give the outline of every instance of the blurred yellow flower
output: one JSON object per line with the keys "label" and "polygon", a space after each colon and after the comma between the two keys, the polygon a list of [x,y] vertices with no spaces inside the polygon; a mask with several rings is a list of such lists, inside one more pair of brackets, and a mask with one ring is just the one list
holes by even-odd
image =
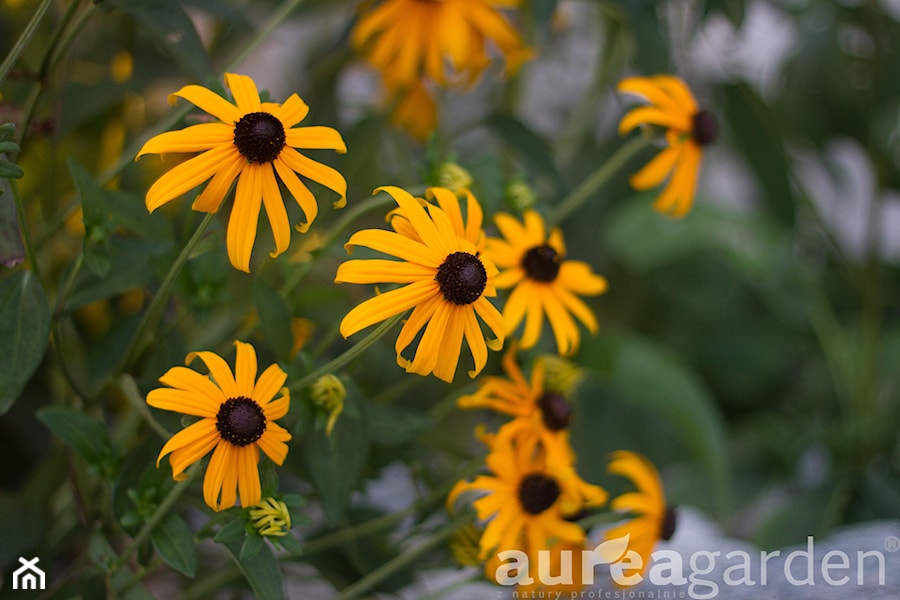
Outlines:
{"label": "blurred yellow flower", "polygon": [[496,281],[498,289],[513,288],[502,310],[509,335],[525,320],[525,325],[520,345],[524,349],[533,348],[539,339],[545,314],[551,326],[559,354],[567,356],[578,350],[580,335],[572,315],[584,324],[592,334],[597,331],[597,324],[594,313],[577,295],[598,295],[606,290],[607,284],[604,278],[593,273],[589,265],[580,261],[564,260],[566,249],[561,231],[556,227],[546,236],[544,220],[534,210],[526,210],[522,224],[512,216],[504,213],[495,214],[494,220],[503,238],[486,238],[485,253],[502,270]]}
{"label": "blurred yellow flower", "polygon": [[515,73],[523,62],[533,57],[533,52],[524,46],[518,33],[500,12],[502,8],[513,9],[521,5],[521,0],[385,0],[372,9],[362,13],[351,34],[352,45],[364,54],[369,63],[381,72],[389,89],[411,88],[423,75],[443,86],[474,83],[491,61],[487,51],[489,41],[501,52],[509,73]]}
{"label": "blurred yellow flower", "polygon": [[638,553],[642,559],[642,573],[647,569],[653,549],[658,540],[669,540],[675,532],[675,516],[674,509],[666,504],[661,481],[657,470],[647,459],[636,453],[628,451],[618,451],[612,454],[607,470],[611,473],[631,479],[638,491],[622,494],[611,501],[610,509],[634,515],[630,520],[607,530],[604,535],[607,540],[619,539],[629,534],[628,549]]}
{"label": "blurred yellow flower", "polygon": [[323,126],[293,127],[307,116],[310,108],[294,93],[282,104],[261,101],[255,83],[247,76],[227,73],[224,79],[234,98],[234,105],[208,89],[195,85],[188,85],[168,97],[171,104],[180,96],[214,116],[219,121],[194,125],[178,131],[163,133],[148,140],[137,155],[196,152],[202,153],[180,164],[158,179],[147,192],[146,205],[151,212],[171,200],[209,180],[205,188],[195,199],[192,209],[202,212],[217,212],[233,182],[237,180],[235,195],[227,230],[227,248],[230,261],[235,268],[249,272],[249,263],[256,236],[260,210],[264,205],[273,233],[276,248],[270,255],[276,257],[288,248],[291,235],[289,220],[279,187],[279,179],[298,203],[308,221],[297,225],[298,231],[305,232],[317,215],[318,207],[315,197],[297,175],[301,175],[331,189],[341,196],[334,207],[344,206],[346,199],[346,181],[338,171],[305,156],[295,149],[330,149],[342,153],[347,151],[344,142],[337,130]]}
{"label": "blurred yellow flower", "polygon": [[178,481],[186,478],[185,470],[212,450],[212,456],[207,467],[203,487],[204,501],[215,511],[231,508],[235,503],[239,492],[242,507],[257,505],[261,499],[261,487],[258,469],[260,448],[275,464],[282,465],[288,452],[287,442],[293,436],[275,422],[289,412],[289,389],[282,387],[288,375],[276,364],[271,365],[257,378],[257,359],[254,347],[236,340],[237,357],[234,373],[224,359],[212,352],[197,352],[187,355],[186,364],[198,357],[207,365],[210,378],[186,367],[172,367],[159,379],[166,387],[150,390],[145,401],[153,407],[198,417],[198,421],[172,436],[159,453],[157,464],[169,453],[174,479]]}
{"label": "blurred yellow flower", "polygon": [[[375,259],[349,260],[339,266],[334,281],[365,284],[395,283],[403,286],[377,295],[353,308],[342,320],[339,331],[345,338],[365,328],[413,308],[395,343],[398,363],[409,372],[425,375],[432,374],[445,381],[453,381],[464,338],[467,343],[476,366],[468,375],[475,377],[486,365],[488,345],[497,350],[503,341],[503,321],[499,312],[486,298],[497,294],[492,281],[497,272],[496,267],[479,253],[476,243],[482,236],[480,207],[468,213],[468,223],[463,223],[455,195],[447,189],[433,188],[429,191],[444,201],[440,206],[424,203],[398,187],[382,187],[398,202],[399,210],[392,211],[391,224],[396,231],[367,229],[354,233],[345,246],[349,253],[357,244],[395,257],[400,260]],[[412,361],[403,357],[402,353],[424,328]],[[488,343],[478,321],[479,316],[496,336],[496,340]],[[458,213],[445,212],[444,206],[454,207]]]}
{"label": "blurred yellow flower", "polygon": [[585,508],[602,505],[606,500],[607,494],[603,489],[582,480],[570,463],[551,460],[545,453],[536,453],[514,443],[512,439],[502,440],[497,437],[485,462],[493,475],[479,475],[472,482],[458,481],[451,490],[447,499],[447,506],[452,509],[458,497],[465,492],[488,492],[472,503],[479,519],[488,521],[480,540],[480,559],[484,560],[498,550],[520,550],[534,558],[539,550],[546,550],[556,543],[569,543],[579,547],[584,544],[585,532],[580,525],[569,520]]}
{"label": "blurred yellow flower", "polygon": [[641,125],[657,125],[666,129],[666,146],[656,157],[630,178],[631,186],[638,190],[644,190],[659,186],[668,177],[668,182],[654,205],[657,211],[675,217],[681,217],[689,211],[693,202],[702,156],[703,147],[715,140],[718,132],[717,121],[708,110],[700,109],[691,91],[681,79],[670,75],[658,75],[650,77],[633,77],[622,80],[618,85],[618,92],[638,95],[649,101],[650,105],[635,108],[626,113],[619,124],[619,132],[623,135]]}
{"label": "blurred yellow flower", "polygon": [[421,142],[426,140],[431,132],[436,128],[438,117],[438,107],[431,93],[423,82],[419,81],[409,87],[393,92],[395,100],[390,116],[391,123],[407,131],[412,137]]}

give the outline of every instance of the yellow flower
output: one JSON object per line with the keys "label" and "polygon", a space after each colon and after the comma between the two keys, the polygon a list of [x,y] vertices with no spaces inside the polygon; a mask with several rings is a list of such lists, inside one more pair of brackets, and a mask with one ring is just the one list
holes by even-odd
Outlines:
{"label": "yellow flower", "polygon": [[526,210],[521,225],[513,216],[503,213],[495,215],[494,220],[504,239],[487,238],[484,252],[502,270],[495,283],[498,289],[514,288],[504,306],[503,314],[508,334],[513,332],[524,319],[525,323],[521,341],[522,349],[534,347],[540,337],[544,314],[548,319],[554,334],[558,352],[565,357],[577,351],[580,341],[580,335],[572,314],[593,333],[597,330],[596,318],[588,306],[577,295],[598,295],[606,290],[607,284],[604,278],[593,273],[589,265],[580,261],[564,260],[566,249],[561,231],[556,227],[545,238],[545,225],[540,215],[532,210]]}
{"label": "yellow flower", "polygon": [[438,107],[431,93],[423,83],[420,81],[401,90],[396,90],[391,93],[395,103],[390,114],[391,123],[405,130],[415,139],[421,142],[425,141],[436,126],[438,118]]}
{"label": "yellow flower", "polygon": [[667,505],[664,497],[662,485],[658,472],[645,457],[629,451],[618,451],[612,454],[608,469],[610,473],[617,474],[630,479],[637,488],[636,492],[625,493],[615,498],[611,503],[611,509],[637,515],[626,522],[606,531],[604,535],[607,540],[619,539],[629,534],[628,549],[638,553],[642,559],[642,574],[648,566],[653,548],[658,540],[669,540],[675,532],[675,515],[674,508]]}
{"label": "yellow flower", "polygon": [[[392,212],[391,224],[396,231],[363,230],[353,234],[345,246],[348,251],[359,245],[393,256],[400,260],[377,259],[345,261],[339,267],[334,281],[366,284],[395,283],[403,286],[380,294],[356,306],[341,320],[340,331],[345,338],[365,328],[412,308],[412,312],[400,332],[395,345],[398,363],[409,372],[425,375],[432,374],[445,381],[453,381],[464,337],[473,356],[475,369],[468,373],[473,378],[486,365],[488,345],[497,350],[503,342],[503,318],[486,297],[496,295],[493,280],[497,272],[493,263],[479,254],[476,243],[482,237],[480,210],[476,200],[470,195],[468,222],[464,224],[455,195],[443,188],[433,188],[428,191],[440,201],[438,206],[420,201],[398,187],[383,187],[398,203],[400,209]],[[412,360],[405,359],[401,354],[425,328]],[[487,343],[477,317],[481,318],[497,338]]]}
{"label": "yellow flower", "polygon": [[159,380],[168,387],[153,389],[147,396],[147,403],[156,408],[184,413],[201,419],[176,434],[164,445],[158,457],[157,465],[169,453],[174,479],[179,481],[186,478],[185,469],[213,450],[204,479],[203,492],[205,501],[214,511],[232,508],[239,492],[242,507],[257,505],[262,498],[258,468],[260,448],[275,464],[282,465],[288,451],[287,443],[292,434],[274,422],[288,413],[290,392],[283,385],[287,377],[286,373],[276,365],[271,365],[257,378],[257,362],[255,350],[250,344],[236,341],[237,356],[234,374],[223,358],[212,352],[195,352],[187,356],[186,365],[199,357],[209,369],[210,378],[186,367],[172,367]]}
{"label": "yellow flower", "polygon": [[690,90],[682,80],[672,75],[659,75],[650,77],[633,77],[622,80],[618,85],[618,92],[638,95],[649,101],[650,105],[632,109],[619,122],[619,131],[622,136],[640,125],[657,125],[665,128],[666,147],[651,161],[630,178],[631,186],[638,190],[644,190],[659,186],[668,176],[668,182],[654,205],[657,211],[675,217],[680,217],[687,213],[692,205],[704,146],[714,141],[718,131],[716,120],[708,110],[700,109]]}
{"label": "yellow flower", "polygon": [[234,98],[234,105],[208,89],[195,85],[186,86],[168,97],[171,104],[180,96],[219,120],[153,136],[139,151],[137,158],[145,154],[202,152],[196,156],[180,164],[158,179],[146,193],[146,206],[151,211],[205,182],[210,181],[192,204],[194,210],[210,213],[218,211],[233,182],[237,180],[235,195],[227,230],[227,246],[230,262],[236,268],[247,272],[256,235],[260,210],[264,205],[273,233],[275,249],[270,256],[275,257],[288,249],[291,235],[289,219],[279,187],[280,179],[308,219],[296,227],[304,233],[317,215],[318,207],[315,197],[297,174],[330,188],[341,196],[334,207],[342,207],[346,200],[346,181],[338,171],[307,157],[295,149],[330,149],[346,153],[344,141],[337,131],[326,126],[294,127],[308,115],[309,107],[294,93],[282,104],[261,101],[255,83],[247,76],[226,73],[225,80]]}
{"label": "yellow flower", "polygon": [[512,421],[503,425],[497,434],[499,438],[515,438],[516,443],[523,446],[523,452],[538,449],[538,444],[549,454],[548,461],[571,462],[575,459],[570,446],[568,426],[573,412],[565,397],[558,392],[544,389],[544,363],[539,360],[533,364],[530,384],[524,377],[516,361],[516,345],[512,344],[502,360],[507,378],[491,376],[485,377],[474,394],[461,396],[456,402],[461,409],[486,408],[514,417]]}
{"label": "yellow flower", "polygon": [[515,73],[523,62],[533,57],[532,51],[524,46],[518,33],[497,9],[518,7],[522,0],[386,0],[361,15],[351,35],[352,45],[364,54],[369,63],[382,73],[389,89],[399,89],[412,87],[423,75],[443,86],[458,84],[469,85],[475,82],[491,61],[486,50],[489,40],[500,50],[509,73]]}
{"label": "yellow flower", "polygon": [[471,491],[483,491],[488,493],[473,502],[479,519],[488,521],[480,540],[480,560],[499,550],[521,550],[531,557],[537,556],[537,550],[548,549],[560,542],[582,546],[585,538],[584,528],[566,518],[575,516],[585,508],[602,505],[606,500],[607,493],[601,488],[583,481],[569,462],[551,461],[545,453],[536,453],[510,439],[503,440],[497,437],[485,462],[493,475],[479,475],[472,482],[458,481],[448,494],[447,507],[452,508],[460,494]]}

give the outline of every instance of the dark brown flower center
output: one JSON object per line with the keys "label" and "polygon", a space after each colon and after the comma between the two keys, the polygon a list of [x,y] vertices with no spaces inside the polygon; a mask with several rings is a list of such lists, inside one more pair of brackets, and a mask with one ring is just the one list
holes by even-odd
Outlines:
{"label": "dark brown flower center", "polygon": [[539,473],[531,473],[523,478],[518,488],[518,498],[523,509],[531,515],[538,515],[552,506],[560,496],[560,489],[555,479]]}
{"label": "dark brown flower center", "polygon": [[245,114],[236,124],[234,130],[234,143],[240,153],[251,163],[264,163],[271,162],[278,157],[286,142],[286,136],[283,124],[279,119],[267,112],[255,112]]}
{"label": "dark brown flower center", "polygon": [[551,282],[555,280],[558,274],[560,266],[560,258],[556,250],[547,244],[530,248],[523,257],[521,265],[530,279],[543,282]]}
{"label": "dark brown flower center", "polygon": [[693,138],[699,145],[704,146],[711,143],[716,139],[718,132],[718,124],[714,115],[707,110],[702,109],[693,116],[692,125]]}
{"label": "dark brown flower center", "polygon": [[435,278],[445,299],[457,305],[466,305],[476,301],[481,295],[486,287],[487,273],[483,264],[477,256],[464,252],[454,252],[448,256],[439,267]]}
{"label": "dark brown flower center", "polygon": [[563,395],[556,392],[546,392],[537,400],[537,405],[541,411],[544,424],[550,431],[559,431],[568,427],[573,411]]}
{"label": "dark brown flower center", "polygon": [[675,532],[677,523],[675,510],[676,506],[667,505],[665,511],[660,534],[660,538],[665,541],[669,541]]}
{"label": "dark brown flower center", "polygon": [[260,406],[254,400],[244,397],[227,399],[219,408],[216,418],[216,427],[222,439],[242,448],[259,440],[265,431],[267,420]]}

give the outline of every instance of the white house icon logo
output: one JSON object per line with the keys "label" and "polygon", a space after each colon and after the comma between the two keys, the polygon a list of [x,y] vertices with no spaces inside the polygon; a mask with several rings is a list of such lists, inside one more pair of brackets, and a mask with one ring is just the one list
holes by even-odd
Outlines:
{"label": "white house icon logo", "polygon": [[39,561],[38,556],[30,560],[20,557],[18,559],[22,566],[13,572],[13,589],[32,590],[45,590],[45,572],[36,566]]}

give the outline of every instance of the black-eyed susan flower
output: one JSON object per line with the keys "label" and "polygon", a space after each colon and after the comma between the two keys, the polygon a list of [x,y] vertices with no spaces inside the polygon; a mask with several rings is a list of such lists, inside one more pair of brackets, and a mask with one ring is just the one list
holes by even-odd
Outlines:
{"label": "black-eyed susan flower", "polygon": [[390,92],[390,97],[393,104],[390,116],[391,123],[407,132],[416,140],[424,142],[436,127],[438,120],[438,108],[437,103],[431,92],[422,81],[408,87]]}
{"label": "black-eyed susan flower", "polygon": [[261,101],[253,80],[247,76],[226,73],[225,81],[234,99],[234,104],[210,90],[197,85],[188,85],[168,97],[171,104],[180,96],[215,117],[219,121],[193,125],[181,130],[160,134],[147,141],[137,155],[200,152],[200,154],[176,166],[157,180],[146,193],[146,205],[150,212],[208,180],[207,185],[192,203],[193,210],[210,213],[218,211],[233,182],[237,181],[226,237],[229,260],[235,268],[247,271],[257,232],[260,209],[264,206],[274,237],[275,249],[270,255],[274,257],[288,249],[291,235],[289,219],[279,186],[280,180],[305,214],[306,221],[297,225],[298,231],[305,232],[317,215],[318,207],[315,197],[298,174],[331,189],[340,196],[334,207],[342,207],[346,200],[346,180],[337,170],[313,160],[297,150],[328,149],[346,153],[346,147],[340,134],[333,128],[320,126],[294,127],[308,115],[309,108],[297,94],[293,94],[282,104]]}
{"label": "black-eyed susan flower", "polygon": [[[348,260],[339,266],[334,282],[371,284],[396,283],[401,287],[381,293],[350,310],[340,323],[340,332],[345,337],[409,309],[413,309],[398,335],[395,346],[398,363],[409,372],[425,375],[432,373],[443,381],[452,381],[458,364],[463,338],[467,342],[476,367],[468,373],[473,377],[486,365],[488,346],[498,349],[504,337],[502,315],[486,298],[497,294],[492,281],[498,271],[492,262],[480,254],[476,244],[483,234],[480,225],[480,207],[471,195],[470,211],[464,223],[455,195],[448,190],[433,188],[430,193],[439,199],[440,205],[424,203],[398,187],[378,188],[389,193],[398,203],[399,209],[392,211],[391,224],[396,231],[368,229],[353,234],[345,246],[349,252],[358,244],[399,259]],[[412,360],[404,358],[402,353],[424,329]],[[478,318],[493,332],[495,338],[487,342]],[[452,206],[455,200],[457,212],[445,211],[444,206]]]}
{"label": "black-eyed susan flower", "polygon": [[218,511],[233,507],[239,494],[242,507],[257,505],[261,499],[261,487],[258,466],[261,450],[276,464],[281,465],[285,459],[291,434],[275,422],[289,411],[289,390],[283,386],[288,375],[277,365],[271,365],[257,378],[257,360],[254,348],[249,344],[236,341],[236,360],[234,373],[223,358],[211,351],[195,352],[187,355],[187,365],[198,357],[209,369],[209,377],[182,365],[172,367],[159,379],[166,387],[151,390],[147,396],[147,403],[156,408],[173,411],[200,418],[196,422],[174,435],[163,447],[158,457],[157,466],[164,456],[169,455],[174,480],[186,479],[185,469],[213,451],[206,470],[203,487],[204,500],[213,510]]}
{"label": "black-eyed susan flower", "polygon": [[529,449],[545,451],[550,455],[549,461],[571,462],[575,459],[570,446],[568,428],[572,415],[572,409],[564,395],[544,387],[544,364],[540,359],[533,363],[530,382],[526,380],[516,360],[516,345],[512,344],[505,354],[502,363],[507,377],[488,376],[483,378],[477,391],[473,394],[461,396],[456,402],[462,409],[485,408],[514,417],[512,421],[502,425],[496,437],[504,438],[513,437],[526,453]]}
{"label": "black-eyed susan flower", "polygon": [[480,539],[480,559],[484,560],[499,549],[508,550],[520,550],[532,557],[558,543],[569,543],[580,547],[584,544],[585,532],[581,526],[567,519],[580,513],[583,509],[602,505],[606,500],[607,494],[601,487],[584,482],[570,463],[553,460],[544,452],[534,452],[510,439],[496,437],[485,462],[492,475],[479,475],[472,482],[462,481],[456,483],[448,495],[447,504],[451,510],[460,494],[471,491],[487,493],[473,502],[478,518],[488,522]]}
{"label": "black-eyed susan flower", "polygon": [[648,567],[654,546],[660,540],[669,540],[674,533],[676,524],[674,508],[667,505],[659,475],[654,466],[644,457],[636,453],[622,450],[612,454],[607,470],[611,473],[630,479],[638,490],[622,494],[612,500],[610,506],[612,510],[634,515],[631,519],[606,531],[604,535],[607,540],[620,539],[628,535],[628,549],[640,555],[642,559],[642,573]]}
{"label": "black-eyed susan flower", "polygon": [[381,72],[388,88],[394,90],[410,88],[424,76],[442,86],[474,83],[491,62],[487,47],[490,42],[501,52],[509,73],[515,73],[523,62],[533,57],[532,51],[524,46],[518,33],[501,13],[499,9],[518,7],[522,0],[386,0],[361,14],[351,34],[352,45],[363,53],[368,62]]}
{"label": "black-eyed susan flower", "polygon": [[670,75],[657,75],[650,77],[633,77],[622,80],[618,85],[618,92],[637,95],[647,100],[651,105],[637,107],[626,113],[619,124],[619,131],[623,136],[640,125],[655,125],[665,128],[666,147],[654,158],[630,178],[631,186],[638,190],[644,190],[659,186],[668,176],[668,182],[654,205],[657,211],[675,217],[680,217],[687,213],[692,206],[704,147],[715,140],[718,130],[717,123],[712,113],[705,109],[701,109],[687,85],[680,78]]}
{"label": "black-eyed susan flower", "polygon": [[593,333],[598,329],[596,319],[590,308],[580,299],[578,295],[599,295],[607,289],[606,279],[594,273],[586,262],[565,260],[566,249],[561,231],[555,227],[547,237],[543,218],[534,210],[526,210],[521,223],[511,215],[499,213],[493,218],[503,238],[486,238],[485,254],[502,270],[495,283],[498,289],[513,288],[503,308],[503,315],[509,335],[525,320],[520,347],[527,349],[533,347],[539,339],[545,315],[551,326],[559,353],[565,357],[577,351],[580,341],[580,334],[573,315]]}

